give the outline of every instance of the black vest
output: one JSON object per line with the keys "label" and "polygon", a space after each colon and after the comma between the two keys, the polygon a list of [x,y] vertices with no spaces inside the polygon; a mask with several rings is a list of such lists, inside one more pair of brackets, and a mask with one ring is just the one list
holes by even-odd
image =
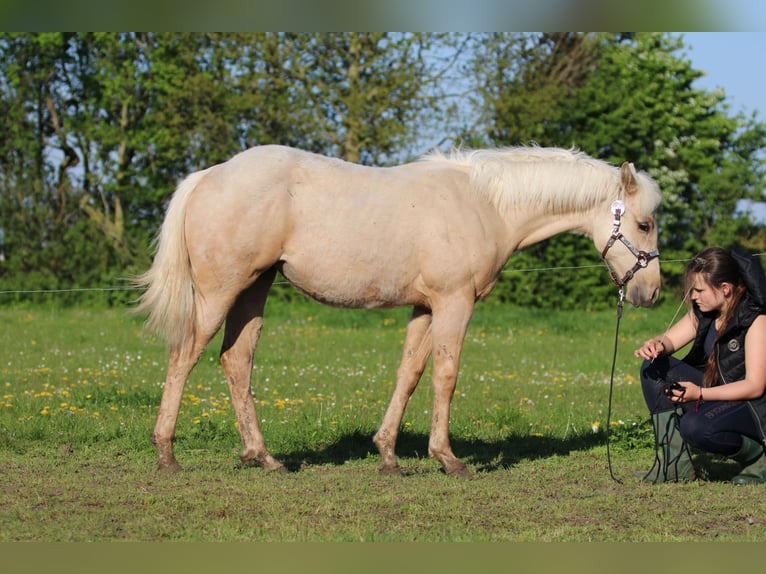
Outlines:
{"label": "black vest", "polygon": [[[753,299],[747,292],[741,300],[724,332],[719,333],[713,351],[716,355],[716,361],[718,369],[716,385],[724,384],[744,378],[745,369],[744,341],[748,329],[757,316],[766,313]],[[698,322],[697,332],[691,349],[683,361],[701,370],[705,370],[707,362],[707,356],[704,350],[704,343],[708,333],[715,319],[715,315],[702,313],[694,303],[693,310]]]}

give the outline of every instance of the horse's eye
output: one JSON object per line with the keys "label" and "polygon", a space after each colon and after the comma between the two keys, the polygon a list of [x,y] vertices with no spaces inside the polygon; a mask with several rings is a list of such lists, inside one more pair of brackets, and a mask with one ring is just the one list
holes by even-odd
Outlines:
{"label": "horse's eye", "polygon": [[638,227],[640,231],[644,233],[648,233],[649,232],[651,227],[649,223],[647,222],[638,222]]}

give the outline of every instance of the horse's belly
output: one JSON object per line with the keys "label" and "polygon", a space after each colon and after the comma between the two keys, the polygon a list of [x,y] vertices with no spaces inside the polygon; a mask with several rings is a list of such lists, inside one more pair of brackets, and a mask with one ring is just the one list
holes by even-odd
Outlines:
{"label": "horse's belly", "polygon": [[382,272],[377,274],[363,273],[358,269],[351,269],[346,266],[340,265],[331,269],[316,263],[300,268],[288,262],[283,262],[281,269],[283,275],[297,290],[318,301],[332,306],[354,308],[371,308],[392,307],[415,304],[420,302],[414,289],[400,277],[391,277]]}

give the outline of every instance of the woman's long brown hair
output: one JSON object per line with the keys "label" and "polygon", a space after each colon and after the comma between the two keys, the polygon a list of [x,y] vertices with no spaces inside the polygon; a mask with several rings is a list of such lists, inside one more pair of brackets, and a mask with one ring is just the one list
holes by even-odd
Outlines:
{"label": "woman's long brown hair", "polygon": [[[720,248],[709,248],[702,251],[694,257],[687,267],[685,274],[685,280],[688,294],[695,276],[699,275],[705,283],[719,290],[724,282],[732,285],[732,295],[721,316],[717,337],[724,332],[747,288],[743,280],[739,266],[736,261],[727,250]],[[711,352],[708,357],[707,364],[703,380],[703,387],[707,388],[714,385],[718,377],[718,371],[715,352]]]}

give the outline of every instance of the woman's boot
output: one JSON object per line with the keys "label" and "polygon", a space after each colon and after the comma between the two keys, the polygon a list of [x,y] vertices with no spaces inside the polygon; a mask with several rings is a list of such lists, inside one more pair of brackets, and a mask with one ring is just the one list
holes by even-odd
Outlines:
{"label": "woman's boot", "polygon": [[730,457],[741,464],[743,468],[740,470],[739,474],[732,479],[733,483],[738,485],[757,484],[766,482],[766,458],[763,445],[747,436],[742,436],[742,446],[739,452]]}
{"label": "woman's boot", "polygon": [[667,482],[679,482],[692,481],[696,479],[696,475],[688,445],[684,441],[680,433],[680,418],[675,411],[666,411],[652,414],[652,422],[654,427],[656,451],[655,465],[643,476],[643,481],[652,483]]}

